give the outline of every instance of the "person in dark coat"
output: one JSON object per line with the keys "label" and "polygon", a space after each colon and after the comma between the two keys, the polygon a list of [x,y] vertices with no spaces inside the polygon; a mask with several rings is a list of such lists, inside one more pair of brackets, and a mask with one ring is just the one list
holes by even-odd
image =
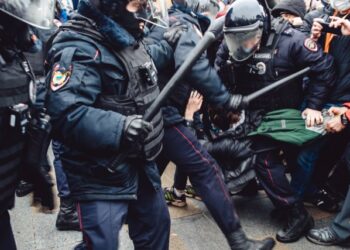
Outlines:
{"label": "person in dark coat", "polygon": [[[302,110],[308,127],[322,122],[321,110],[335,82],[335,74],[333,61],[331,57],[325,55],[318,45],[299,31],[292,28],[289,23],[281,18],[271,20],[268,14],[257,0],[237,0],[233,4],[225,19],[224,33],[225,41],[217,55],[221,56],[216,63],[217,67],[225,67],[225,63],[229,57],[235,84],[230,88],[237,94],[248,95],[307,66],[311,67],[310,82],[305,94],[302,81],[296,79],[290,83],[252,101],[245,111],[250,113],[260,111],[264,113],[275,110],[287,108],[301,109],[305,97],[307,106]],[[266,137],[255,137],[251,148],[258,152],[256,157],[255,168],[258,179],[276,208],[280,209],[285,212],[285,225],[276,235],[277,240],[283,242],[291,242],[296,241],[306,233],[313,225],[313,220],[294,191],[285,175],[285,167],[282,162],[279,154],[282,149],[288,146]],[[284,152],[290,152],[287,148]]]}
{"label": "person in dark coat", "polygon": [[291,23],[292,26],[297,29],[304,33],[308,34],[310,30],[306,28],[308,27],[308,26],[304,19],[306,12],[306,5],[304,0],[282,0],[276,5],[274,7],[271,12],[271,13],[274,17],[278,17],[280,16]]}
{"label": "person in dark coat", "polygon": [[[322,151],[332,138],[330,136],[326,136],[319,141],[309,145],[302,150],[297,159],[297,167],[292,176],[292,184],[293,188],[301,199],[305,199],[309,202],[315,204],[322,209],[330,212],[334,212],[338,210],[338,206],[337,202],[322,185],[316,185],[316,179],[318,184],[325,183],[330,172],[333,168],[333,165],[325,165],[322,163],[316,166],[316,163],[320,156]],[[349,82],[350,76],[350,62],[349,57],[350,51],[349,47],[350,43],[350,37],[343,35],[336,35],[322,32],[322,26],[317,22],[321,20],[316,18],[312,28],[311,37],[324,45],[324,49],[328,54],[334,58],[335,69],[337,76],[334,86],[329,93],[322,109],[327,109],[333,106],[340,105],[350,99],[350,86]],[[334,9],[339,13],[338,17],[331,18],[330,20],[338,20],[346,24],[350,22],[347,14],[350,10],[350,1],[343,1],[342,9]],[[332,1],[331,5],[332,9],[337,8]],[[342,152],[342,149],[337,150]],[[332,154],[327,157],[332,157]],[[347,179],[342,180],[346,182]]]}
{"label": "person in dark coat", "polygon": [[[206,53],[203,53],[193,66],[187,75],[180,81],[162,109],[165,125],[165,132],[163,140],[163,150],[157,160],[161,174],[171,160],[182,173],[188,175],[196,194],[200,196],[227,240],[231,249],[272,249],[274,242],[270,237],[262,241],[249,240],[242,229],[231,198],[223,179],[221,171],[217,163],[200,143],[197,138],[185,124],[183,115],[191,90],[195,89],[210,103],[216,106],[234,110],[237,101],[234,96],[229,93],[223,84],[214,68],[210,64]],[[196,0],[175,1],[169,11],[169,17],[170,23],[180,23],[186,25],[187,29],[173,45],[174,49],[172,64],[161,72],[159,76],[161,85],[165,84],[184,61],[202,37],[211,22],[208,18],[198,13],[201,3]],[[164,31],[154,26],[147,38],[147,43],[156,43],[162,39]]]}
{"label": "person in dark coat", "polygon": [[[350,226],[349,222],[350,216],[350,189],[348,189],[346,197],[343,206],[341,210],[334,219],[328,226],[322,228],[310,230],[306,238],[313,243],[320,245],[326,246],[337,245],[341,246],[349,243],[350,233]],[[329,133],[339,133],[349,141],[350,135],[349,125],[350,123],[350,103],[344,103],[342,107],[334,107],[330,108],[329,112],[335,116],[327,123],[326,127]],[[340,161],[346,166],[347,172],[345,174],[349,175],[350,167],[350,142],[346,147],[343,155]]]}
{"label": "person in dark coat", "polygon": [[[54,138],[62,142],[60,158],[68,180],[71,198],[76,202],[84,242],[79,247],[86,249],[118,249],[118,233],[124,223],[128,223],[130,236],[134,243],[135,249],[153,249],[158,250],[169,249],[170,218],[160,184],[159,172],[153,159],[158,155],[162,147],[163,126],[162,115],[158,111],[151,122],[146,122],[141,118],[159,93],[157,78],[157,68],[171,60],[172,49],[165,40],[156,46],[145,46],[142,40],[143,33],[141,29],[143,22],[136,16],[145,9],[136,1],[112,0],[106,1],[80,0],[77,13],[71,16],[71,20],[61,26],[50,47],[47,60],[49,66],[48,83],[47,109],[52,118]],[[115,157],[126,151],[130,154],[125,161],[116,161]]]}
{"label": "person in dark coat", "polygon": [[[52,210],[54,207],[51,183],[48,183],[38,164],[34,165],[24,165],[23,162],[27,155],[26,153],[28,146],[26,139],[28,134],[30,110],[36,99],[36,94],[34,91],[36,78],[32,69],[29,61],[23,52],[36,52],[41,49],[41,41],[34,34],[33,27],[39,27],[47,30],[53,19],[53,8],[54,1],[44,1],[40,3],[36,1],[19,1],[4,1],[0,2],[0,65],[1,69],[0,74],[0,249],[13,250],[17,249],[11,226],[10,219],[9,210],[13,208],[15,204],[15,190],[20,176],[27,181],[32,183],[35,192],[35,196],[41,200],[42,205],[47,207]],[[41,8],[43,12],[37,12]]]}

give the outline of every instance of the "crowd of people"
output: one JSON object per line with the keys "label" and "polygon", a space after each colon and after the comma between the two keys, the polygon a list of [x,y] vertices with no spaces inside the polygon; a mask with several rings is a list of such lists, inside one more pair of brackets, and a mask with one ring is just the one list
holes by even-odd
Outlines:
{"label": "crowd of people", "polygon": [[[350,177],[350,0],[171,0],[0,0],[0,242],[0,250],[16,249],[8,210],[14,207],[15,194],[21,197],[33,192],[33,202],[44,210],[54,210],[56,199],[52,188],[57,187],[60,206],[56,222],[56,229],[82,231],[82,241],[75,249],[118,250],[120,229],[126,222],[135,249],[168,250],[171,221],[167,206],[185,207],[189,197],[203,202],[226,239],[231,250],[267,250],[275,248],[275,240],[285,244],[297,241],[304,236],[312,243],[326,246],[347,244],[350,240]],[[280,221],[280,228],[274,236],[259,240],[248,237],[242,227],[235,209],[234,197],[238,195],[251,197],[258,194],[258,190],[264,190],[274,206],[271,216]],[[313,216],[305,209],[305,202],[337,216],[325,228],[315,228]],[[160,177],[171,161],[176,167],[173,186],[162,188]],[[49,149],[54,153],[53,167],[47,153]],[[53,182],[51,167],[57,177]]]}

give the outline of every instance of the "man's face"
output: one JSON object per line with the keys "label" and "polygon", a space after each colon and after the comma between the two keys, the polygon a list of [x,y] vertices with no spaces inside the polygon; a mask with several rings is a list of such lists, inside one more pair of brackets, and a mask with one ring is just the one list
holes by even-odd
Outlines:
{"label": "man's face", "polygon": [[288,13],[281,13],[281,17],[285,20],[291,23],[294,18],[296,18],[296,16],[292,14]]}
{"label": "man's face", "polygon": [[245,40],[242,44],[243,49],[247,52],[251,51],[257,48],[259,48],[261,39],[261,35],[257,34],[257,35],[249,39]]}

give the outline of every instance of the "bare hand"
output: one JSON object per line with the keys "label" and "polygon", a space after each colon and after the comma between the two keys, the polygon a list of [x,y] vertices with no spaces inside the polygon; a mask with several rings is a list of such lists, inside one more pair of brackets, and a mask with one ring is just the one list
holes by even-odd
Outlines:
{"label": "bare hand", "polygon": [[186,107],[185,115],[185,119],[188,120],[193,120],[193,116],[195,112],[199,111],[202,105],[203,100],[203,96],[199,93],[196,91],[192,91]]}
{"label": "bare hand", "polygon": [[328,111],[328,113],[335,116],[339,116],[345,113],[347,113],[345,112],[349,109],[346,107],[331,107]]}
{"label": "bare hand", "polygon": [[319,18],[315,18],[311,29],[311,39],[315,40],[313,41],[318,41],[318,40],[320,37],[322,33],[323,28],[321,24],[317,20],[322,21],[322,19],[320,20]]}
{"label": "bare hand", "polygon": [[349,20],[334,16],[331,16],[330,18],[331,20],[330,27],[339,28],[340,26],[342,34],[346,36],[349,35],[350,35],[350,22]]}
{"label": "bare hand", "polygon": [[323,123],[323,117],[321,112],[317,110],[313,110],[313,109],[308,108],[304,110],[302,114],[303,117],[306,117],[306,125],[309,127],[311,127],[317,124],[318,125]]}
{"label": "bare hand", "polygon": [[334,117],[328,122],[327,121],[326,130],[327,132],[332,133],[337,133],[342,131],[342,130],[346,127],[342,124],[340,115],[338,115]]}

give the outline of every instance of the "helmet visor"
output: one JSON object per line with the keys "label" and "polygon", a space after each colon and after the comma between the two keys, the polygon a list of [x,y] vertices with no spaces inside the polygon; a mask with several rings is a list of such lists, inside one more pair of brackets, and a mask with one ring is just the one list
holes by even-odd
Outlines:
{"label": "helmet visor", "polygon": [[229,29],[224,28],[224,35],[225,41],[228,47],[230,54],[234,61],[239,62],[244,61],[250,58],[256,51],[259,47],[263,33],[263,29],[258,26],[257,28],[245,30],[241,28],[237,28]]}
{"label": "helmet visor", "polygon": [[136,18],[146,23],[149,23],[163,28],[167,28],[169,27],[168,20],[169,22],[168,13],[168,7],[166,1],[167,0],[133,0],[128,3],[131,4],[135,3],[138,6],[134,12]]}
{"label": "helmet visor", "polygon": [[198,12],[206,16],[212,20],[214,20],[216,17],[220,9],[220,7],[217,1],[215,0],[200,0]]}
{"label": "helmet visor", "polygon": [[55,0],[0,0],[0,10],[13,17],[33,26],[44,29],[49,29],[53,22],[54,16]]}

